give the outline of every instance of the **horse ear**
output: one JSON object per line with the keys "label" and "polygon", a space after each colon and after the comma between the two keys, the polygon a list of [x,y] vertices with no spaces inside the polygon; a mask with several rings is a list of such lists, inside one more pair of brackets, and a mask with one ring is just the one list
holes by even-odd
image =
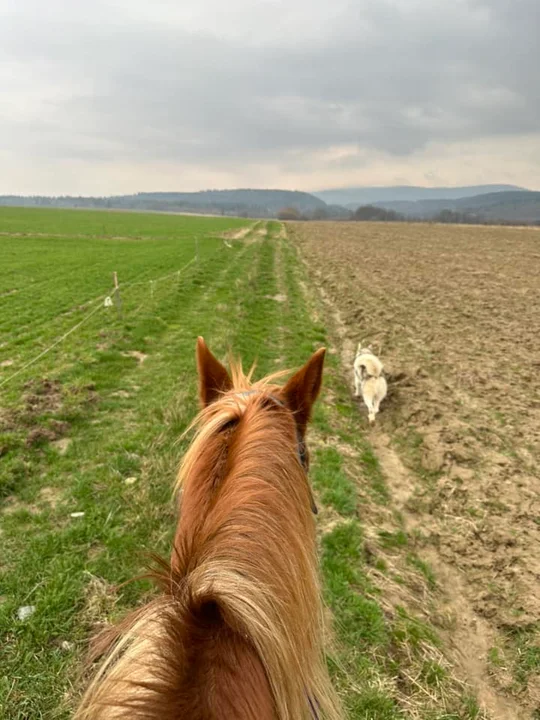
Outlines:
{"label": "horse ear", "polygon": [[326,349],[322,348],[315,352],[306,364],[292,376],[282,390],[282,395],[295,417],[299,432],[303,436],[310,418],[312,409],[321,389],[323,368]]}
{"label": "horse ear", "polygon": [[232,388],[232,381],[226,369],[214,356],[210,351],[202,337],[197,337],[196,356],[199,379],[199,395],[202,406],[205,407],[217,399],[222,393],[226,392]]}

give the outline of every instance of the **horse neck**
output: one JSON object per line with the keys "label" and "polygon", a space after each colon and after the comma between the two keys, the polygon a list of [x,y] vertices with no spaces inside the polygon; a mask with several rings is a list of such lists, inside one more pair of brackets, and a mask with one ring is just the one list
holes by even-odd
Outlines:
{"label": "horse neck", "polygon": [[187,651],[185,679],[179,690],[181,717],[195,720],[277,720],[276,707],[271,687],[268,680],[265,669],[257,652],[248,641],[221,621],[212,626],[211,637],[200,636],[194,643],[193,636],[184,638],[184,650]]}
{"label": "horse neck", "polygon": [[[298,556],[307,555],[313,561],[315,557],[314,523],[311,511],[311,494],[305,474],[298,461],[296,430],[292,418],[256,407],[252,413],[247,412],[234,427],[225,433],[217,433],[206,439],[204,447],[195,448],[194,457],[189,459],[189,471],[184,478],[180,517],[178,522],[175,545],[176,551],[191,566],[201,552],[208,559],[219,534],[220,542],[216,549],[220,558],[240,559],[243,552],[251,555],[255,550],[259,558],[282,554],[284,545],[298,546]],[[285,575],[280,582],[287,584]]]}
{"label": "horse neck", "polygon": [[[238,704],[251,703],[250,689],[256,688],[257,720],[273,720],[276,716],[276,704],[294,708],[290,717],[302,718],[305,704],[305,682],[315,657],[319,657],[319,631],[320,605],[316,566],[314,522],[310,505],[310,492],[305,475],[298,461],[294,420],[261,410],[241,420],[226,436],[220,433],[209,439],[189,464],[189,473],[184,479],[183,495],[172,563],[175,573],[189,585],[204,577],[208,591],[221,610],[223,644],[197,648],[193,656],[197,665],[205,662],[205,649],[213,654],[213,666],[204,673],[221,677],[223,693],[218,702],[235,708],[230,717],[251,717],[247,710],[240,712]],[[233,656],[238,659],[225,681],[221,670]],[[281,701],[276,701],[276,690],[282,691]],[[186,636],[185,641],[190,647],[193,640]]]}

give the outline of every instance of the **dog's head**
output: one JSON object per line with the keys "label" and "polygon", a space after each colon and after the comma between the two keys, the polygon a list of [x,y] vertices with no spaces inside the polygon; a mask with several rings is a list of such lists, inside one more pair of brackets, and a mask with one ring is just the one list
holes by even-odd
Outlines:
{"label": "dog's head", "polygon": [[358,345],[356,355],[357,356],[364,354],[373,354],[372,345],[370,344],[371,345],[364,346],[363,342],[359,342]]}

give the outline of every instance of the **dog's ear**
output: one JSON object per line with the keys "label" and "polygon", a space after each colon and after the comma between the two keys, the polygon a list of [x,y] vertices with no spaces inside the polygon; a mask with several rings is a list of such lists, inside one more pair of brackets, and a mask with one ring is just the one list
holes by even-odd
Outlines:
{"label": "dog's ear", "polygon": [[197,337],[196,356],[199,379],[199,396],[202,407],[205,407],[214,401],[222,394],[226,392],[232,388],[232,381],[226,369],[214,356],[210,351],[202,337]]}

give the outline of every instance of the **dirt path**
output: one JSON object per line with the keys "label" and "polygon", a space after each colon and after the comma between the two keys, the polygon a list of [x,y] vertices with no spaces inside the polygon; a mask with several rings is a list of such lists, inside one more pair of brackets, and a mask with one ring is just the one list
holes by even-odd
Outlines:
{"label": "dirt path", "polygon": [[[485,619],[477,614],[469,601],[465,578],[463,574],[444,561],[435,547],[424,547],[421,554],[434,571],[442,591],[438,599],[440,604],[438,611],[452,620],[452,630],[444,632],[445,644],[451,648],[453,658],[457,663],[461,676],[475,688],[479,702],[494,720],[517,720],[528,717],[514,700],[493,688],[486,666],[486,659],[491,648],[497,645],[498,635]],[[370,433],[369,438],[391,490],[393,502],[402,515],[406,531],[422,530],[421,518],[406,509],[415,492],[416,480],[392,446],[390,435],[376,429]]]}
{"label": "dirt path", "polygon": [[[540,395],[534,369],[540,355],[540,326],[532,301],[540,277],[536,234],[512,229],[376,226],[322,223],[293,229],[315,284],[320,290],[338,340],[344,371],[349,374],[357,341],[366,340],[382,345],[382,356],[389,373],[390,391],[376,428],[368,431],[362,407],[362,421],[392,491],[393,502],[402,515],[407,528],[422,537],[422,557],[431,564],[441,588],[439,613],[452,619],[451,627],[441,631],[464,677],[477,689],[478,697],[493,718],[516,720],[531,718],[540,706],[540,686],[537,662],[540,607],[540,509],[536,466],[540,445]],[[532,659],[524,673],[524,658]]]}

